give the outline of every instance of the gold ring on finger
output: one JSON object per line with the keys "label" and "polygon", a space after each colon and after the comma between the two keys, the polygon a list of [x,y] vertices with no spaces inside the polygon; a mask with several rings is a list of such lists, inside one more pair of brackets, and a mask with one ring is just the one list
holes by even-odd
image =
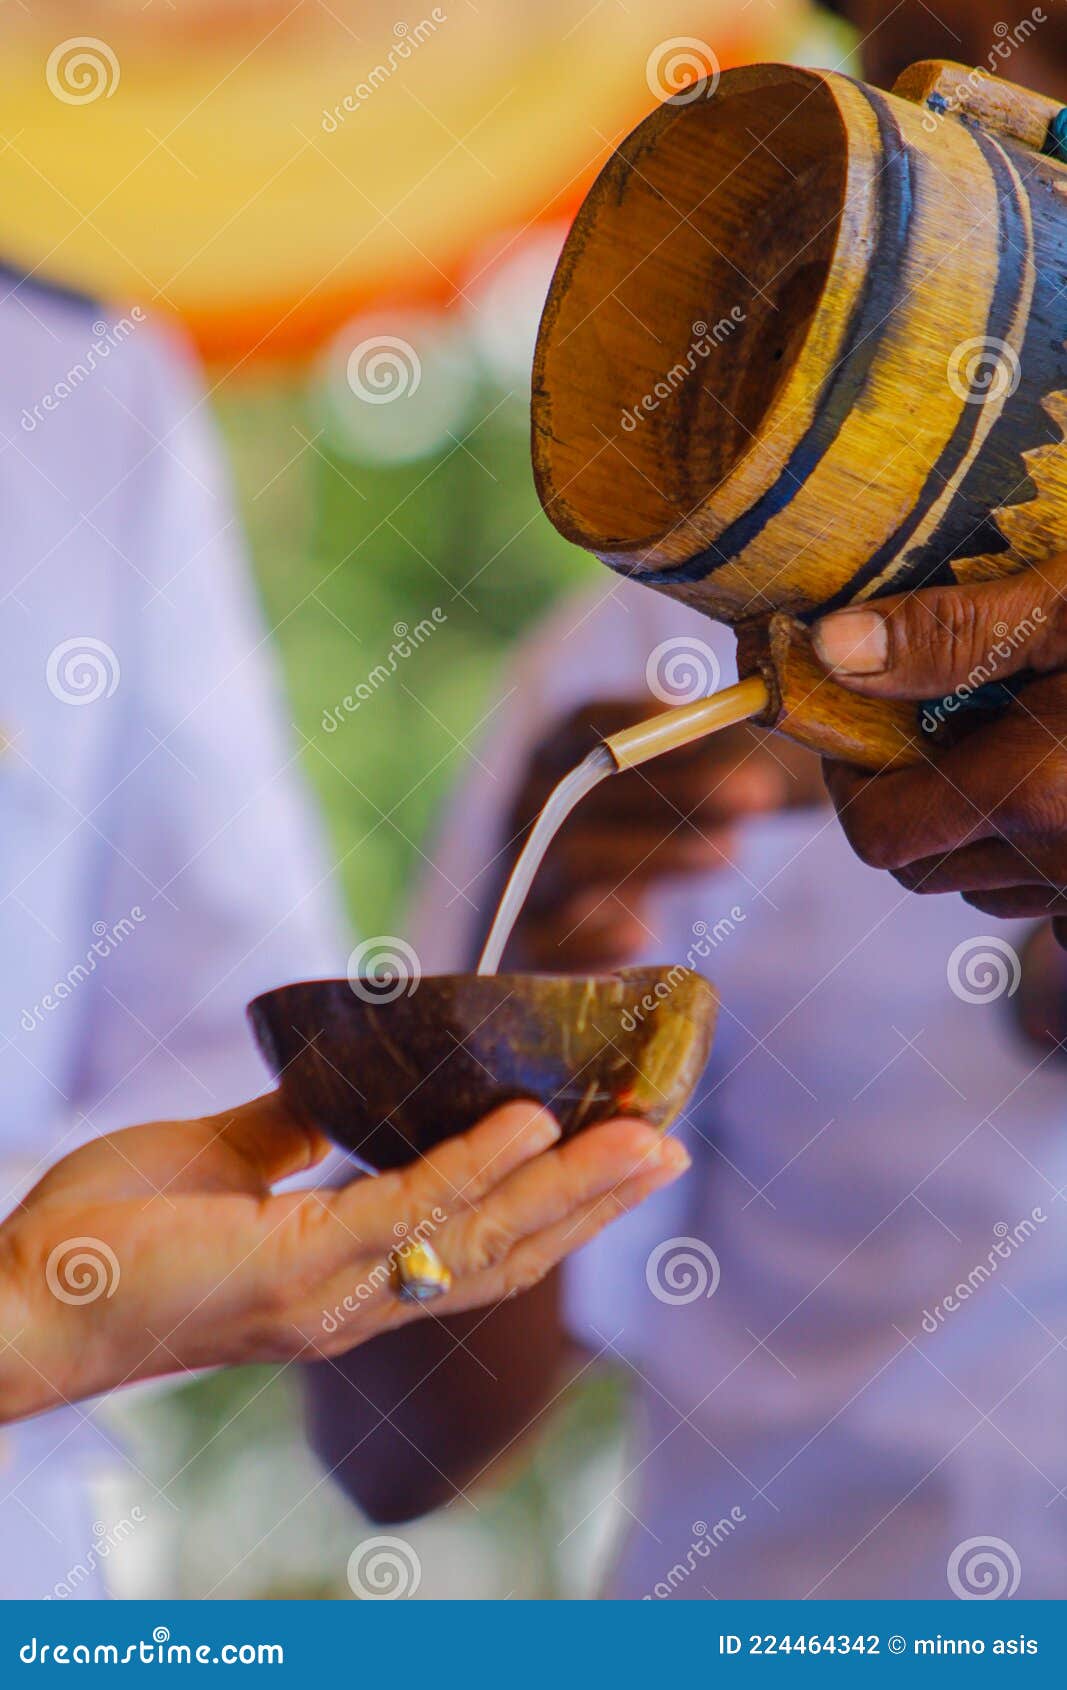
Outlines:
{"label": "gold ring on finger", "polygon": [[404,1246],[395,1253],[392,1260],[391,1289],[399,1299],[417,1303],[427,1303],[447,1293],[452,1287],[453,1275],[430,1244],[421,1241]]}

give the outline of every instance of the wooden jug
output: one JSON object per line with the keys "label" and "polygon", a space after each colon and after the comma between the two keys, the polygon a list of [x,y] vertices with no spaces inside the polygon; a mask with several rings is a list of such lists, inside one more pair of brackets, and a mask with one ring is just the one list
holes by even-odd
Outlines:
{"label": "wooden jug", "polygon": [[772,698],[761,719],[815,749],[877,769],[924,755],[917,708],[864,701],[827,679],[810,648],[806,625],[826,610],[929,583],[975,581],[1024,568],[1067,548],[1067,167],[1058,162],[1061,108],[1054,102],[965,67],[930,61],[907,70],[890,95],[837,73],[766,64],[732,71],[668,100],[620,145],[592,187],[563,249],[541,324],[533,376],[533,457],[539,496],[555,527],[614,568],[736,627],[742,675],[763,672]]}

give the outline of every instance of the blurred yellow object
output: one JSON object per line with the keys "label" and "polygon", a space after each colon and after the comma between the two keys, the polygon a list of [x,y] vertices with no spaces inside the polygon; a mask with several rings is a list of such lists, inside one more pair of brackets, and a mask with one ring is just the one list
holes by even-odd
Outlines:
{"label": "blurred yellow object", "polygon": [[139,10],[122,0],[5,16],[0,185],[6,262],[84,291],[170,308],[186,320],[207,352],[286,351],[316,343],[355,309],[380,300],[450,298],[471,252],[495,233],[567,213],[614,143],[652,103],[702,71],[754,58],[788,56],[811,9],[804,0],[628,0],[624,7],[611,0],[481,0],[478,6],[415,0],[402,22],[391,4],[262,0]]}

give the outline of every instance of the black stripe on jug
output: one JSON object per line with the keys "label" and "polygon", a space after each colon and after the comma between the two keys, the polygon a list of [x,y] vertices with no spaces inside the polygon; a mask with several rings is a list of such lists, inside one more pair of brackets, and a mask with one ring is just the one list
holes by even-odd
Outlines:
{"label": "black stripe on jug", "polygon": [[[908,516],[840,590],[802,618],[808,620],[846,606],[865,585],[879,575],[914,534],[963,463],[973,443],[983,412],[982,401],[977,397],[962,401],[956,427],[928,476],[920,494]],[[986,323],[986,339],[1004,342],[1025,283],[1023,259],[1029,246],[1018,185],[998,148],[976,129],[971,134],[985,156],[995,182],[1000,225],[998,274]],[[930,578],[944,557],[947,547],[939,538],[964,509],[967,526],[973,526],[972,503],[964,496],[965,477],[931,539],[902,561],[901,573],[883,589],[888,593]],[[972,385],[972,395],[981,391]]]}
{"label": "black stripe on jug", "polygon": [[700,581],[734,560],[757,538],[774,517],[787,507],[826,456],[864,390],[880,346],[879,329],[900,303],[909,244],[913,191],[913,165],[898,123],[887,103],[871,89],[849,77],[875,113],[882,149],[882,160],[879,172],[875,248],[850,318],[844,350],[824,386],[814,420],[774,484],[711,545],[680,565],[647,572],[630,565],[612,566],[647,585],[667,587]]}

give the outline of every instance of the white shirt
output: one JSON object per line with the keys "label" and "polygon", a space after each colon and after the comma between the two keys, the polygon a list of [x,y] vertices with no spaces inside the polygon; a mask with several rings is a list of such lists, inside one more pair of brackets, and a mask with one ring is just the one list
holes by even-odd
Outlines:
{"label": "white shirt", "polygon": [[[1019,946],[1027,929],[986,919],[955,897],[917,898],[855,860],[830,812],[810,809],[746,826],[735,869],[658,895],[646,960],[685,961],[699,922],[720,936],[703,968],[722,991],[716,1052],[683,1129],[696,1161],[691,1175],[589,1247],[569,1268],[570,1318],[587,1344],[630,1367],[637,1412],[624,1499],[634,1514],[610,1593],[622,1597],[945,1598],[954,1553],[966,1587],[970,1538],[1003,1540],[991,1551],[1022,1598],[1062,1597],[1067,1537],[1067,1446],[1062,1431],[1067,1385],[1067,1279],[1063,1241],[1067,1171],[1063,1070],[1015,1036],[1006,999],[967,1002],[948,982],[973,992],[956,947],[991,954],[984,935]],[[706,619],[650,591],[606,579],[595,593],[567,605],[522,649],[507,677],[515,692],[449,817],[412,926],[427,971],[470,965],[478,921],[456,887],[484,906],[491,894],[487,841],[499,842],[527,752],[554,721],[591,696],[640,697],[649,653],[680,635],[713,646],[730,681],[733,639]],[[645,1276],[663,1288],[692,1239],[708,1285],[718,1288],[687,1301],[660,1300]],[[680,1266],[673,1290],[700,1287]]]}
{"label": "white shirt", "polygon": [[[0,500],[4,512],[0,679],[0,865],[0,1189],[4,1213],[51,1162],[90,1136],[141,1120],[209,1114],[263,1091],[267,1078],[247,1028],[243,1007],[256,992],[294,978],[337,972],[348,950],[316,833],[299,792],[294,746],[279,719],[281,697],[197,377],[183,352],[137,315],[119,319],[86,302],[0,277]],[[5,1596],[45,1597],[79,1565],[74,1595],[99,1595],[103,1586],[82,1476],[110,1443],[83,1405],[0,1432],[0,1588]]]}

